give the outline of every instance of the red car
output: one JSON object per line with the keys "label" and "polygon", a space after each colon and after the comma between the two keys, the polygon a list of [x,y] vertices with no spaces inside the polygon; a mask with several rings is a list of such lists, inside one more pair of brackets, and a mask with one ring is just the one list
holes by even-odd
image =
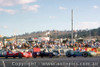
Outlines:
{"label": "red car", "polygon": [[27,58],[31,58],[32,57],[32,53],[30,52],[19,52],[18,57],[20,58],[24,57]]}
{"label": "red car", "polygon": [[14,58],[18,57],[18,54],[20,53],[16,52],[7,51],[6,55],[5,56],[6,60],[8,57],[13,57]]}
{"label": "red car", "polygon": [[30,52],[25,52],[17,51],[13,52],[11,51],[7,51],[7,54],[5,56],[6,59],[9,57],[17,58],[16,57],[20,58],[24,57],[28,58],[32,57],[32,53]]}

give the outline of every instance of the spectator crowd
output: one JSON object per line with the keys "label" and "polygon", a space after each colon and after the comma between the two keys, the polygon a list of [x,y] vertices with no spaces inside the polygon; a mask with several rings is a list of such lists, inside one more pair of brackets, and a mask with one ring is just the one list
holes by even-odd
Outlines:
{"label": "spectator crowd", "polygon": [[18,49],[28,49],[36,47],[34,46],[39,46],[41,48],[56,48],[56,49],[60,48],[64,48],[68,49],[66,48],[80,47],[87,47],[96,48],[100,48],[100,42],[94,42],[96,41],[92,42],[93,41],[87,42],[85,41],[80,43],[76,42],[73,43],[73,44],[69,42],[63,43],[57,42],[59,43],[55,42],[51,42],[47,41],[49,42],[40,42],[32,43],[34,42],[28,43],[30,42],[22,43],[14,43],[8,42],[5,44],[2,43],[4,42],[0,42],[0,50],[5,49],[11,49],[9,50]]}

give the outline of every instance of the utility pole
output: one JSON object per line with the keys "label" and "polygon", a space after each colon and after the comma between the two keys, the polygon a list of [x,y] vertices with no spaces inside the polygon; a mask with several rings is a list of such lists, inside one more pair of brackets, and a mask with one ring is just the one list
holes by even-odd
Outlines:
{"label": "utility pole", "polygon": [[72,8],[71,15],[71,28],[72,32],[71,34],[72,38],[71,36],[72,46],[73,44],[73,10]]}

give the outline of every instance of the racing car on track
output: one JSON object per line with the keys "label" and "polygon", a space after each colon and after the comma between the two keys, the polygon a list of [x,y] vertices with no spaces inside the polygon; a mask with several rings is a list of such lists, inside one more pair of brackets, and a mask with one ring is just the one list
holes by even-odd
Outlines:
{"label": "racing car on track", "polygon": [[62,56],[66,56],[66,52],[69,50],[74,50],[70,48],[67,49],[54,49],[52,50],[55,55]]}
{"label": "racing car on track", "polygon": [[5,56],[6,60],[8,57],[13,57],[14,58],[18,57],[19,58],[26,57],[27,58],[32,57],[32,53],[28,51],[27,52],[23,51],[22,52],[20,51],[7,51]]}
{"label": "racing car on track", "polygon": [[6,54],[6,50],[0,50],[0,57],[4,57]]}
{"label": "racing car on track", "polygon": [[69,57],[74,56],[72,57],[81,56],[86,57],[91,56],[89,57],[96,56],[96,52],[92,51],[76,51],[70,50],[66,52],[66,56]]}
{"label": "racing car on track", "polygon": [[48,49],[44,49],[44,50],[40,52],[41,57],[48,56],[51,58],[54,56],[57,56],[56,52],[51,51],[53,50]]}
{"label": "racing car on track", "polygon": [[42,58],[44,57],[48,57],[52,58],[54,56],[58,56],[58,54],[57,53],[52,51],[52,49],[46,48],[45,49],[41,49],[41,51],[39,52],[33,52],[33,57],[35,58],[39,56]]}

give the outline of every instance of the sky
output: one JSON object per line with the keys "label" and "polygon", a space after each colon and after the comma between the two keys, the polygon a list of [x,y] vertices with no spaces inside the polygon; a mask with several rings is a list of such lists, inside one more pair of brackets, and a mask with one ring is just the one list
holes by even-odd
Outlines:
{"label": "sky", "polygon": [[100,0],[0,0],[0,35],[7,36],[15,35],[13,34],[16,33],[16,35],[27,33],[30,33],[36,31],[54,30],[71,30],[71,11],[73,8],[74,14],[74,30],[87,29],[92,29],[100,27]]}

